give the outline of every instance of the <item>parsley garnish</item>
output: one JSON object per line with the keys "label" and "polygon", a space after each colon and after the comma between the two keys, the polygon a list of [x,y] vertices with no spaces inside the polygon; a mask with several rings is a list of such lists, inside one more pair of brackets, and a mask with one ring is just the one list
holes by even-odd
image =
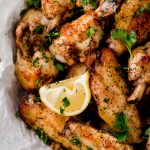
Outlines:
{"label": "parsley garnish", "polygon": [[65,99],[64,97],[62,101],[64,108],[65,108],[69,106],[70,104],[70,103],[67,97],[65,97]]}
{"label": "parsley garnish", "polygon": [[19,111],[15,111],[17,112],[15,114],[16,118],[20,118],[20,114]]}
{"label": "parsley garnish", "polygon": [[76,144],[77,146],[77,144],[81,144],[81,143],[78,137],[72,137],[71,142],[72,144]]}
{"label": "parsley garnish", "polygon": [[49,144],[49,138],[47,134],[42,130],[44,129],[39,128],[38,127],[35,131],[38,136],[41,140],[44,140],[42,141],[46,144]]}
{"label": "parsley garnish", "polygon": [[65,109],[61,107],[60,108],[60,113],[63,114]]}
{"label": "parsley garnish", "polygon": [[96,31],[94,27],[92,27],[86,31],[87,38],[88,37],[90,37],[95,34],[95,30]]}
{"label": "parsley garnish", "polygon": [[122,112],[120,113],[116,113],[116,121],[113,127],[116,129],[117,129],[117,131],[113,131],[113,135],[117,138],[119,142],[121,142],[125,141],[126,138],[128,133],[127,120],[126,115]]}
{"label": "parsley garnish", "polygon": [[87,150],[93,150],[91,147],[87,146],[86,149]]}
{"label": "parsley garnish", "polygon": [[104,98],[103,102],[104,101],[106,103],[108,103],[109,99],[108,98]]}
{"label": "parsley garnish", "polygon": [[42,50],[42,46],[40,45],[38,45],[38,51],[41,51]]}
{"label": "parsley garnish", "polygon": [[150,127],[149,127],[145,130],[144,134],[145,136],[149,136],[150,132]]}
{"label": "parsley garnish", "polygon": [[36,62],[37,63],[39,59],[39,57],[37,57],[33,60],[33,64],[31,65],[35,66]]}
{"label": "parsley garnish", "polygon": [[42,56],[46,61],[47,63],[49,60],[49,59],[44,52],[43,54],[42,52]]}
{"label": "parsley garnish", "polygon": [[34,102],[41,102],[40,97],[37,95],[35,95],[34,98]]}
{"label": "parsley garnish", "polygon": [[94,7],[98,6],[97,5],[96,0],[80,0],[81,5],[84,6],[90,4]]}
{"label": "parsley garnish", "polygon": [[64,71],[64,65],[56,59],[54,58],[53,62],[56,69],[60,71]]}
{"label": "parsley garnish", "polygon": [[126,32],[121,29],[117,29],[113,31],[111,35],[113,38],[119,40],[123,41],[126,45],[130,54],[130,57],[133,58],[131,50],[132,46],[136,43],[136,37],[134,32],[132,31],[129,33]]}
{"label": "parsley garnish", "polygon": [[38,88],[40,81],[40,79],[37,79],[35,82],[36,87]]}
{"label": "parsley garnish", "polygon": [[33,34],[37,33],[38,34],[42,34],[44,30],[44,26],[43,25],[39,25],[33,30]]}
{"label": "parsley garnish", "polygon": [[29,7],[33,7],[37,9],[41,7],[41,0],[27,0],[27,4]]}
{"label": "parsley garnish", "polygon": [[58,29],[55,29],[53,32],[47,33],[46,38],[45,47],[48,48],[52,41],[52,39],[53,39],[60,36],[60,31],[59,33]]}

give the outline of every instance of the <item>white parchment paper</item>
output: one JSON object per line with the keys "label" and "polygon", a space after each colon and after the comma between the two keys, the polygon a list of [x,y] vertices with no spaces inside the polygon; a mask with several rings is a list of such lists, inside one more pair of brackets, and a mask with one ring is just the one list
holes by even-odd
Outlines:
{"label": "white parchment paper", "polygon": [[50,148],[42,143],[35,134],[34,132],[28,130],[22,120],[18,119],[16,119],[15,114],[15,113],[17,109],[18,89],[18,84],[16,78],[14,74],[14,69],[13,56],[15,56],[15,50],[16,52],[15,43],[15,38],[13,34],[14,29],[17,22],[19,21],[20,17],[19,15],[21,11],[25,6],[25,4],[24,0],[0,0],[0,150],[50,150]]}

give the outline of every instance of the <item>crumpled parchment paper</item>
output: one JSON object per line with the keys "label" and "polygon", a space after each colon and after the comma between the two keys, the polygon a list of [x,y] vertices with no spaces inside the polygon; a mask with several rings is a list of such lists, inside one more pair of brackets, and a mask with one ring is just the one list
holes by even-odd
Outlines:
{"label": "crumpled parchment paper", "polygon": [[14,59],[16,52],[15,44],[14,29],[20,18],[20,14],[21,10],[25,8],[25,4],[24,0],[0,0],[0,150],[50,150],[50,147],[47,146],[42,143],[35,134],[34,132],[27,129],[25,124],[24,123],[21,119],[16,119],[15,114],[17,110],[18,91],[19,87],[17,80],[14,74]]}

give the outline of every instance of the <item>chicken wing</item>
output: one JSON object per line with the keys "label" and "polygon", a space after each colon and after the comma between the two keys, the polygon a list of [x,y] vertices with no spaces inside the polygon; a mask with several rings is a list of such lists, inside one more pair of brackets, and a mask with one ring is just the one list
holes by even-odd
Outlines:
{"label": "chicken wing", "polygon": [[[130,31],[134,31],[137,41],[137,43],[141,43],[141,42],[146,40],[149,36],[150,30],[150,14],[147,10],[149,6],[150,2],[150,0],[125,0],[127,1],[123,4],[119,13],[115,15],[115,28],[117,29],[121,29],[129,33]],[[110,48],[114,50],[118,55],[120,55],[127,51],[127,49],[126,45],[122,41],[114,39],[111,37],[112,38],[108,39],[109,47]]]}
{"label": "chicken wing", "polygon": [[119,6],[120,0],[109,1],[105,0],[95,11],[88,12],[76,20],[70,23],[68,23],[63,26],[62,27],[60,31],[60,37],[53,41],[49,48],[49,49],[56,58],[57,59],[63,63],[68,63],[66,64],[71,65],[79,61],[84,62],[86,58],[87,55],[89,54],[98,47],[99,43],[103,36],[103,26],[102,21],[100,24],[99,20],[104,17],[108,16],[114,13],[115,12],[117,7]]}
{"label": "chicken wing", "polygon": [[[148,42],[145,46],[141,46],[133,50],[133,59],[129,59],[129,68],[128,75],[129,81],[134,81],[135,83],[135,89],[131,96],[129,97],[128,102],[132,102],[131,103],[135,101],[139,101],[142,97],[147,88],[150,86],[150,42]],[[147,91],[148,93],[148,90]]]}
{"label": "chicken wing", "polygon": [[115,138],[106,133],[101,132],[87,125],[81,124],[77,122],[76,122],[70,118],[57,114],[48,109],[45,105],[40,102],[35,103],[34,101],[34,97],[35,96],[31,95],[27,97],[24,97],[24,99],[19,106],[19,110],[20,114],[23,119],[28,125],[34,129],[41,128],[45,131],[44,132],[48,134],[49,138],[54,140],[60,143],[67,148],[69,148],[73,150],[87,150],[87,148],[91,148],[94,150],[99,150],[103,149],[108,150],[119,150],[117,149],[126,150],[132,150],[133,148],[129,146],[124,144],[120,144]]}
{"label": "chicken wing", "polygon": [[126,101],[127,99],[128,89],[126,83],[122,78],[119,72],[117,72],[117,68],[120,67],[115,56],[111,50],[107,49],[103,49],[101,52],[100,57],[95,64],[94,71],[91,76],[90,83],[90,87],[92,92],[92,96],[93,96],[97,104],[99,116],[112,128],[115,128],[115,125],[117,121],[116,116],[116,115],[121,113],[125,114],[125,116],[127,120],[127,127],[129,128],[127,137],[127,141],[130,143],[136,143],[140,142],[140,137],[141,131],[140,126],[141,128],[140,122],[140,118],[137,109],[135,105],[128,105]]}

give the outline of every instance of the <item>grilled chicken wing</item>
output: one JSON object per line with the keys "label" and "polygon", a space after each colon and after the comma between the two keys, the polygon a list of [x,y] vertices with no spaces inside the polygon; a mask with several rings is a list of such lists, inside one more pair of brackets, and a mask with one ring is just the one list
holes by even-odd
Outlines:
{"label": "grilled chicken wing", "polygon": [[99,43],[103,36],[103,26],[102,21],[100,24],[99,20],[104,17],[110,15],[114,13],[120,2],[120,0],[116,0],[114,1],[106,1],[102,3],[99,7],[99,8],[94,11],[88,12],[76,20],[71,23],[68,23],[63,26],[62,27],[60,31],[61,36],[52,42],[51,47],[50,45],[49,49],[56,58],[57,59],[63,63],[68,63],[66,64],[71,65],[80,60],[80,62],[84,62],[86,58],[86,56],[92,52],[92,51],[98,47]]}
{"label": "grilled chicken wing", "polygon": [[130,59],[129,62],[129,70],[128,75],[129,81],[134,81],[135,83],[135,89],[131,96],[129,97],[128,101],[131,102],[137,101],[141,99],[146,89],[150,84],[150,42],[148,42],[145,46],[141,46],[133,50],[133,59]]}
{"label": "grilled chicken wing", "polygon": [[118,63],[116,58],[112,51],[108,49],[103,49],[101,52],[100,57],[97,61],[95,65],[95,71],[91,76],[90,85],[92,93],[92,95],[97,103],[99,116],[112,128],[114,128],[114,126],[117,120],[116,119],[116,114],[119,113],[124,113],[127,119],[127,125],[129,129],[128,133],[127,140],[130,143],[136,143],[140,142],[140,137],[139,137],[141,133],[140,124],[140,120],[138,112],[135,106],[136,105],[128,105],[126,101],[127,99],[128,88],[125,82],[122,78],[119,72],[116,71],[116,68],[120,66]]}
{"label": "grilled chicken wing", "polygon": [[[121,29],[129,33],[130,31],[134,31],[135,35],[136,35],[137,43],[141,43],[141,42],[146,40],[149,36],[150,30],[150,13],[148,12],[147,11],[148,5],[150,2],[150,0],[125,0],[127,1],[123,4],[119,13],[115,15],[115,28],[117,29]],[[118,55],[120,55],[127,51],[127,47],[126,46],[122,41],[118,40],[116,40],[111,37],[112,38],[108,39],[109,47],[110,48],[114,50]]]}
{"label": "grilled chicken wing", "polygon": [[16,42],[18,50],[17,53],[17,59],[16,63],[15,68],[16,75],[23,88],[29,91],[29,90],[33,90],[37,88],[42,86],[42,85],[53,81],[53,80],[56,76],[58,72],[56,68],[54,67],[53,62],[53,57],[51,53],[47,50],[45,50],[43,43],[43,39],[45,36],[49,27],[49,22],[39,10],[34,10],[30,9],[25,15],[18,26],[16,30]]}
{"label": "grilled chicken wing", "polygon": [[87,125],[81,124],[77,122],[75,122],[71,119],[67,117],[57,114],[48,109],[45,105],[39,102],[37,103],[34,102],[34,96],[32,95],[27,96],[29,97],[24,97],[24,99],[19,106],[19,110],[20,114],[23,119],[28,125],[34,129],[41,128],[45,131],[44,132],[48,134],[49,138],[50,138],[60,143],[64,146],[71,149],[75,150],[79,150],[79,149],[83,150],[87,150],[87,148],[93,148],[93,150],[98,150],[102,149],[109,150],[119,150],[117,149],[126,150],[132,150],[133,148],[129,146],[124,144],[120,144],[115,138],[106,133],[103,133]]}

